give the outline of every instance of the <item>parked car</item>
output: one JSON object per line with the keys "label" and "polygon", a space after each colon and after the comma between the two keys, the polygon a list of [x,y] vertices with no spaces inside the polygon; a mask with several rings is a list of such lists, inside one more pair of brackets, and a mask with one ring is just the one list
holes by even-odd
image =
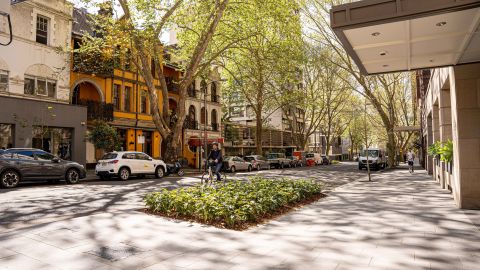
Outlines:
{"label": "parked car", "polygon": [[237,171],[252,171],[253,167],[252,163],[248,162],[241,158],[237,156],[227,156],[223,158],[223,165],[225,169],[233,173]]}
{"label": "parked car", "polygon": [[302,165],[300,166],[306,166],[306,156],[307,152],[303,151],[294,151],[293,154],[297,159],[299,163],[300,164]]}
{"label": "parked car", "polygon": [[386,157],[385,152],[383,149],[377,148],[368,148],[370,149],[363,150],[359,156],[358,165],[359,170],[362,170],[363,168],[367,168],[367,154],[368,156],[368,166],[376,170],[386,168],[387,164],[387,160]]}
{"label": "parked car", "polygon": [[[305,157],[306,159],[307,165],[308,163],[310,167],[311,166],[310,164],[314,165],[318,165],[321,164],[320,161],[320,156],[319,154],[311,153],[306,153]],[[316,156],[317,154],[317,158]]]}
{"label": "parked car", "polygon": [[3,150],[0,154],[0,186],[4,188],[12,188],[17,186],[21,181],[28,180],[64,180],[70,184],[78,183],[82,179],[86,177],[86,171],[83,165],[78,163],[61,159],[52,154],[39,149],[29,148],[10,148],[12,149]]}
{"label": "parked car", "polygon": [[331,164],[331,160],[325,155],[321,155],[321,165],[329,165]]}
{"label": "parked car", "polygon": [[269,162],[270,166],[270,167],[281,168],[283,169],[284,167],[289,166],[290,162],[290,160],[286,158],[285,154],[281,153],[271,153],[267,155],[267,161]]}
{"label": "parked car", "polygon": [[290,160],[290,164],[289,166],[290,168],[294,168],[303,166],[302,162],[295,156],[287,156],[287,160],[288,159]]}
{"label": "parked car", "polygon": [[270,165],[265,157],[264,157],[260,155],[252,155],[244,157],[244,160],[251,163],[252,164],[252,168],[257,170],[266,169],[270,169]]}
{"label": "parked car", "polygon": [[122,180],[127,180],[134,175],[140,176],[149,175],[154,175],[158,178],[162,178],[167,170],[166,164],[161,160],[154,159],[142,152],[126,151],[120,152],[111,152],[104,155],[101,160],[98,161],[95,170],[96,175],[103,179],[109,178],[113,176],[117,176]]}

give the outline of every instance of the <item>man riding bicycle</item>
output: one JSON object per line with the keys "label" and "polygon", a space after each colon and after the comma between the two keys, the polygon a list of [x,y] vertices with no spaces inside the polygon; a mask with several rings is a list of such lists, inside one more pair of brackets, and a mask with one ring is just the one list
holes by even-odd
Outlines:
{"label": "man riding bicycle", "polygon": [[212,171],[216,174],[217,178],[217,181],[221,181],[221,177],[220,172],[221,169],[223,164],[223,160],[221,150],[220,150],[217,142],[214,142],[212,145],[213,148],[210,153],[207,160],[208,160],[208,166],[212,168]]}

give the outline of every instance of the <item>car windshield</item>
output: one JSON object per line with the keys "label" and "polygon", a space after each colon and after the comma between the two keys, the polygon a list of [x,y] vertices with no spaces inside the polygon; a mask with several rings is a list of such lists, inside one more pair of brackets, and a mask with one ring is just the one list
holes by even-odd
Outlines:
{"label": "car windshield", "polygon": [[244,160],[250,162],[250,161],[254,161],[255,159],[255,158],[251,156],[248,156],[244,158]]}
{"label": "car windshield", "polygon": [[378,157],[379,152],[378,150],[365,150],[363,151],[362,151],[361,155],[362,157],[366,157],[367,155],[367,151],[368,151],[369,158],[370,157]]}
{"label": "car windshield", "polygon": [[268,154],[267,158],[270,159],[274,159],[278,158],[278,155],[276,154]]}
{"label": "car windshield", "polygon": [[115,159],[117,157],[117,153],[109,153],[105,154],[102,158],[102,160]]}
{"label": "car windshield", "polygon": [[308,154],[307,153],[306,158],[313,158],[314,156],[314,154]]}

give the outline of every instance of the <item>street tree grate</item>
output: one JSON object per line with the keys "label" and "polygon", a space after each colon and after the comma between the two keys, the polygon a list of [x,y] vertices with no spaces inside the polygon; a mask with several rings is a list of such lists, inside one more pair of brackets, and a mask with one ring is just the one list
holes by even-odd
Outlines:
{"label": "street tree grate", "polygon": [[91,254],[110,261],[116,261],[124,259],[133,255],[135,255],[144,252],[144,251],[138,248],[132,246],[121,244],[114,246],[107,246],[101,247],[98,249],[93,250],[85,252],[88,254]]}

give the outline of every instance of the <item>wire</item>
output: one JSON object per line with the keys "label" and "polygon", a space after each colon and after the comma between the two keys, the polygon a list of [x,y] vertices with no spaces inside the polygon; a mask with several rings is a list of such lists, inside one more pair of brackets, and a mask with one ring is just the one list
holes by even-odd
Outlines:
{"label": "wire", "polygon": [[0,12],[0,15],[6,16],[8,20],[9,30],[10,39],[8,43],[5,44],[0,42],[0,45],[5,46],[7,46],[11,44],[13,40],[12,26],[11,21],[10,15],[2,12]]}

